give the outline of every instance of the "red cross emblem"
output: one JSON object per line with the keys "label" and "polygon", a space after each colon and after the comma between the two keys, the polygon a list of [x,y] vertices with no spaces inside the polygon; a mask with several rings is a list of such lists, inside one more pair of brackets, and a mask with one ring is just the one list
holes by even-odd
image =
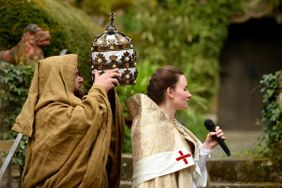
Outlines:
{"label": "red cross emblem", "polygon": [[177,159],[176,157],[176,161],[178,161],[183,160],[185,164],[188,164],[188,162],[186,158],[190,157],[191,155],[189,153],[184,155],[182,151],[181,150],[178,152],[180,155]]}

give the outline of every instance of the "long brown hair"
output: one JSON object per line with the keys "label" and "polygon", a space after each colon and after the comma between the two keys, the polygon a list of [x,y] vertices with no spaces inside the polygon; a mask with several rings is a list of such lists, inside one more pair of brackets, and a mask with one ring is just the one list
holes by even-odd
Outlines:
{"label": "long brown hair", "polygon": [[153,101],[159,105],[162,101],[163,103],[165,90],[169,87],[174,88],[179,79],[179,76],[184,74],[184,73],[175,67],[170,65],[167,66],[165,66],[158,69],[156,71],[151,77],[149,83],[147,87],[147,93],[148,97],[152,99]]}

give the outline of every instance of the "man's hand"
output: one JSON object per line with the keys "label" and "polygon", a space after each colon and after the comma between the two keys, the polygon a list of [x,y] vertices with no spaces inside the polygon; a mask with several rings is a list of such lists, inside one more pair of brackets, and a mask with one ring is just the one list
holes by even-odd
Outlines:
{"label": "man's hand", "polygon": [[110,69],[112,70],[108,70],[104,73],[100,75],[98,71],[96,70],[92,71],[92,75],[93,74],[95,75],[95,79],[93,84],[99,85],[103,87],[104,87],[107,92],[114,87],[119,85],[119,81],[117,80],[121,77],[120,76],[118,69]]}

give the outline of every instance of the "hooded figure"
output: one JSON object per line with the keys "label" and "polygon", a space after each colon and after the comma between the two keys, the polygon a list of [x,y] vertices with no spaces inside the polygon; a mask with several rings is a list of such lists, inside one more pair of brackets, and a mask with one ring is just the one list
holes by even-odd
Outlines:
{"label": "hooded figure", "polygon": [[18,116],[12,129],[30,137],[26,151],[26,156],[22,182],[23,187],[63,187],[61,188],[81,187],[85,188],[90,187],[118,187],[120,178],[120,165],[123,134],[123,127],[124,121],[120,104],[114,90],[112,89],[114,105],[110,104],[107,92],[101,85],[94,84],[87,94],[81,99],[74,95],[76,75],[77,73],[77,55],[73,54],[62,56],[56,56],[45,59],[38,62],[30,88],[29,93],[21,112]]}

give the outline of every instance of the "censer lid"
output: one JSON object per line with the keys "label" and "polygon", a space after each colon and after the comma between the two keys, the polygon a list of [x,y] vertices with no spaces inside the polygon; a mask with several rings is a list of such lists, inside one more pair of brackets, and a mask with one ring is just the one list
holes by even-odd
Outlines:
{"label": "censer lid", "polygon": [[110,24],[108,25],[103,33],[97,36],[93,43],[92,47],[93,47],[92,51],[100,52],[113,50],[117,50],[128,49],[133,48],[132,41],[129,37],[118,31],[114,25],[115,16],[112,12],[110,15]]}

